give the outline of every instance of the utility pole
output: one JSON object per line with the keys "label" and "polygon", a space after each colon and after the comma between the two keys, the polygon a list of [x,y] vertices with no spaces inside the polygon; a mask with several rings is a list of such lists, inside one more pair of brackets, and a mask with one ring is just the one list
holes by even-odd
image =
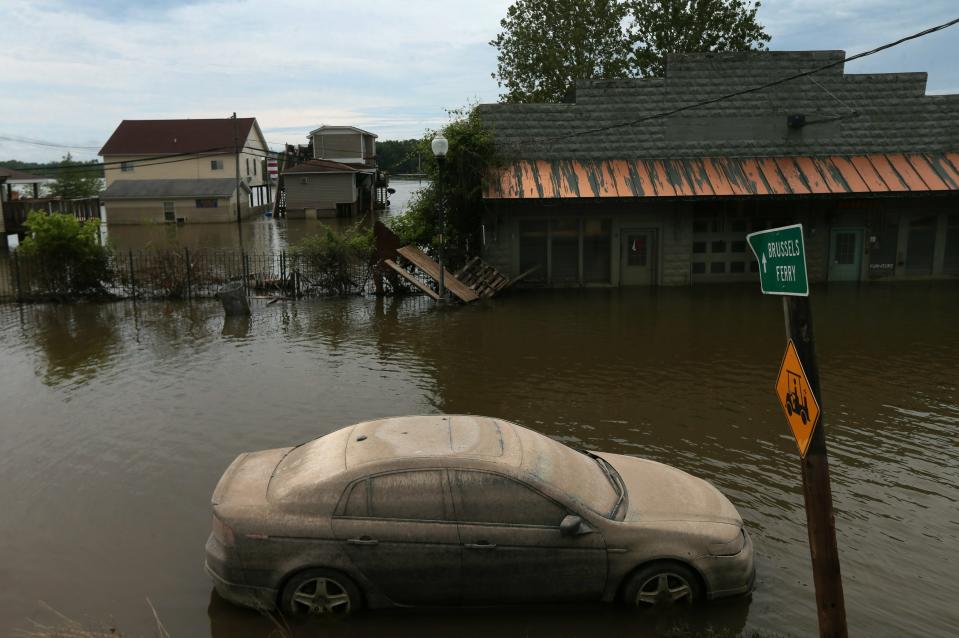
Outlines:
{"label": "utility pole", "polygon": [[[836,533],[823,417],[813,430],[806,453],[800,460],[809,542],[811,553],[820,636],[831,638],[845,638],[848,634]],[[786,332],[795,347],[814,397],[821,397],[819,371],[816,356],[810,301],[808,296],[788,296],[783,298]]]}
{"label": "utility pole", "polygon": [[239,225],[241,222],[240,185],[239,154],[238,127],[236,111],[232,114],[233,125],[234,143],[235,165],[235,187],[236,209],[236,220]]}
{"label": "utility pole", "polygon": [[782,295],[787,345],[775,386],[776,394],[798,447],[820,634],[821,638],[846,638],[848,633],[837,541],[822,410],[822,400],[812,321],[802,224],[759,231],[747,235],[747,240],[758,261],[762,294]]}

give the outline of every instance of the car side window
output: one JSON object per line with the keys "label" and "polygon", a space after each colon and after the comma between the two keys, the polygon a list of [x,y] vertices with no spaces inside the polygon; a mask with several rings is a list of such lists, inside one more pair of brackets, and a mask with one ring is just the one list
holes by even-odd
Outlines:
{"label": "car side window", "polygon": [[443,473],[439,470],[399,472],[375,476],[370,479],[370,516],[378,518],[410,519],[417,520],[447,520],[446,501],[444,494]]}
{"label": "car side window", "polygon": [[487,523],[510,525],[524,525],[558,527],[566,513],[564,508],[526,486],[511,479],[491,473],[472,471],[454,471],[454,483],[459,496],[459,509],[456,514],[460,522]]}
{"label": "car side window", "polygon": [[352,486],[343,511],[343,515],[349,517],[364,517],[368,516],[368,480],[364,480],[356,483]]}

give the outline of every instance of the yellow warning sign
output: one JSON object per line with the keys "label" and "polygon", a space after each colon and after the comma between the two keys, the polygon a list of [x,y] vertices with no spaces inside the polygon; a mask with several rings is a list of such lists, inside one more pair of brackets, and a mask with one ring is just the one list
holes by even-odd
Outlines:
{"label": "yellow warning sign", "polygon": [[792,340],[789,340],[777,380],[776,387],[777,395],[786,415],[787,420],[798,444],[800,454],[804,459],[820,415],[820,408],[818,402],[811,389],[794,344]]}

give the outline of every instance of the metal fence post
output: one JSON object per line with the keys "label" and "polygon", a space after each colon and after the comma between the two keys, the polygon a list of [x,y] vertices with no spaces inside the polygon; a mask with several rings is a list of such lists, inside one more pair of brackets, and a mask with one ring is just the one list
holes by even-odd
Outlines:
{"label": "metal fence post", "polygon": [[186,277],[186,284],[187,288],[186,293],[188,300],[192,299],[191,290],[191,268],[190,255],[188,247],[185,247],[184,250],[185,259]]}
{"label": "metal fence post", "polygon": [[23,299],[22,291],[21,276],[18,251],[14,249],[14,265],[15,289],[16,299],[19,304]]}
{"label": "metal fence post", "polygon": [[242,264],[243,280],[243,284],[245,293],[249,296],[249,269],[248,256],[245,251],[241,251]]}
{"label": "metal fence post", "polygon": [[129,249],[128,256],[129,271],[131,288],[132,297],[135,302],[136,299],[136,283],[135,279],[134,270],[133,256],[132,249]]}

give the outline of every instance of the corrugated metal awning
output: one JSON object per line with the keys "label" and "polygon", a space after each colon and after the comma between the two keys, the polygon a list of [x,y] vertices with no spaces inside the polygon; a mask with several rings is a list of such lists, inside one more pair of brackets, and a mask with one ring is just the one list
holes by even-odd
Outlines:
{"label": "corrugated metal awning", "polygon": [[642,197],[702,197],[904,193],[938,191],[959,191],[959,153],[936,154],[876,154],[853,156],[677,159],[673,160],[519,160],[495,169],[489,177],[484,193],[484,199],[524,199]]}

